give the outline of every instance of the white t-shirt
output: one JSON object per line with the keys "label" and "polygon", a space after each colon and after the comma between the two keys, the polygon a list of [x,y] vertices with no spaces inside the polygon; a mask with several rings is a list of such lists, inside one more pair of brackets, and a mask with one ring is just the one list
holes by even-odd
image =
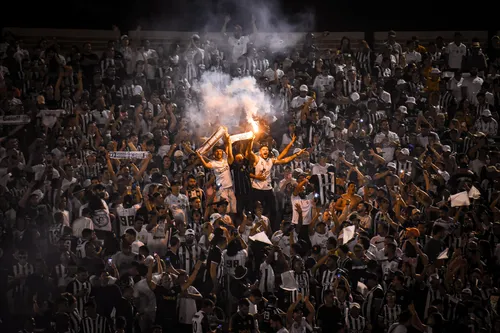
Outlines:
{"label": "white t-shirt", "polygon": [[399,136],[394,132],[388,131],[388,135],[382,132],[380,132],[375,136],[374,141],[375,144],[382,143],[386,137],[389,140],[382,144],[382,150],[383,158],[388,162],[392,161],[394,159],[395,147],[391,145],[391,142],[394,142],[399,143],[400,141]]}
{"label": "white t-shirt", "polygon": [[231,53],[233,63],[236,63],[240,57],[246,53],[247,53],[247,47],[251,39],[247,36],[242,36],[238,39],[237,40],[234,36],[230,36],[228,39],[228,43],[231,48],[232,48]]}
{"label": "white t-shirt", "polygon": [[448,66],[453,69],[460,69],[462,66],[462,62],[463,58],[466,54],[467,50],[466,46],[462,43],[458,44],[457,46],[455,42],[449,43],[445,51],[447,55],[448,53]]}
{"label": "white t-shirt", "polygon": [[233,184],[230,168],[227,159],[223,158],[223,159],[219,161],[211,160],[210,163],[214,172],[216,179],[216,184],[220,184],[221,185],[220,189],[223,189],[232,188]]}
{"label": "white t-shirt", "polygon": [[272,190],[272,186],[271,171],[274,164],[274,159],[272,158],[265,159],[259,156],[257,164],[255,166],[255,175],[263,175],[266,177],[263,181],[251,178],[252,184],[252,188],[259,190]]}
{"label": "white t-shirt", "polygon": [[[35,179],[36,181],[41,180],[46,168],[46,165],[44,164],[40,164],[32,167],[33,172],[34,170],[35,175]],[[52,178],[54,179],[58,179],[60,176],[59,172],[56,169],[52,168]]]}
{"label": "white t-shirt", "polygon": [[80,217],[74,221],[72,225],[73,236],[79,238],[83,237],[82,236],[82,231],[85,229],[89,229],[94,230],[94,225],[92,219],[85,217]]}
{"label": "white t-shirt", "polygon": [[189,201],[186,195],[179,193],[177,196],[173,194],[168,195],[165,199],[165,201],[164,201],[167,206],[171,210],[174,217],[175,218],[186,220],[187,214],[187,210],[189,206]]}
{"label": "white t-shirt", "polygon": [[116,207],[117,216],[120,223],[120,235],[123,235],[127,229],[128,229],[134,225],[136,213],[140,206],[136,205],[130,208],[124,208],[122,204],[120,204],[120,205]]}
{"label": "white t-shirt", "polygon": [[282,231],[278,230],[273,234],[272,239],[271,238],[273,244],[278,245],[282,251],[286,256],[290,256],[290,235],[293,235],[294,239],[294,243],[298,241],[298,236],[294,229],[291,234],[286,236],[284,236]]}
{"label": "white t-shirt", "polygon": [[395,323],[389,328],[388,333],[407,333],[407,329],[406,326],[402,325],[398,323]]}
{"label": "white t-shirt", "polygon": [[334,236],[332,232],[328,231],[323,234],[316,232],[312,235],[310,236],[311,246],[318,245],[321,247],[321,254],[324,255],[326,254],[326,250],[328,238]]}
{"label": "white t-shirt", "polygon": [[312,167],[312,173],[313,175],[324,174],[328,173],[328,168],[333,165],[328,163],[324,165],[326,166],[322,166],[318,163]]}
{"label": "white t-shirt", "polygon": [[[138,308],[139,312],[156,312],[156,298],[154,293],[147,284],[147,280],[145,278],[137,282],[134,286],[134,298],[139,298],[139,304]],[[155,274],[153,277],[153,281],[158,282],[162,276]]]}
{"label": "white t-shirt", "polygon": [[[302,199],[298,196],[292,195],[291,198],[291,202],[293,208],[296,204],[299,203],[302,209],[303,225],[308,225],[311,223],[312,217],[312,211],[313,205],[314,195],[315,194],[311,193],[310,194],[306,196],[306,199]],[[298,224],[298,219],[299,217],[294,207],[293,211],[292,220],[292,224]]]}
{"label": "white t-shirt", "polygon": [[93,212],[92,219],[94,224],[95,230],[111,231],[112,229],[109,211],[106,206],[106,209],[102,209],[96,210]]}
{"label": "white t-shirt", "polygon": [[[136,240],[137,240],[145,244],[147,244],[150,234],[147,230],[145,226],[143,226],[141,230],[141,231],[138,232],[132,227],[128,228],[123,232],[125,233],[128,229],[132,229],[135,231],[136,231]],[[135,252],[137,252],[136,250]]]}
{"label": "white t-shirt", "polygon": [[459,85],[460,88],[465,87],[467,88],[467,96],[466,96],[473,105],[477,105],[477,100],[476,96],[477,94],[480,90],[482,86],[484,81],[482,78],[478,77],[465,77],[461,82],[460,87]]}

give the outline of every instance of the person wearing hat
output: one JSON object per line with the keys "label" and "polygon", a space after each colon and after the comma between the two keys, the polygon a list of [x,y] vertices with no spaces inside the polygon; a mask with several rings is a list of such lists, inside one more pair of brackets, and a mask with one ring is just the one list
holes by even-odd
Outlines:
{"label": "person wearing hat", "polygon": [[[252,187],[252,202],[255,203],[259,200],[263,205],[263,215],[271,214],[271,221],[275,216],[275,198],[272,186],[272,169],[274,165],[280,165],[289,163],[302,154],[306,150],[304,149],[287,157],[280,157],[286,155],[288,151],[291,147],[292,143],[288,145],[282,153],[277,158],[271,158],[269,154],[269,147],[266,145],[261,145],[258,155],[253,152],[254,138],[252,138],[247,150],[247,155],[246,157],[249,161],[250,166],[254,168],[254,173],[250,175]],[[275,226],[274,231],[278,228]]]}
{"label": "person wearing hat", "polygon": [[365,317],[361,316],[361,307],[359,303],[354,302],[349,304],[349,310],[345,320],[346,325],[346,329],[350,332],[354,331],[361,332],[365,331],[367,327],[367,323]]}
{"label": "person wearing hat", "polygon": [[290,108],[295,115],[295,119],[299,119],[303,109],[308,107],[308,110],[315,109],[317,108],[317,104],[313,97],[307,95],[309,90],[307,86],[304,84],[299,87],[299,95],[293,98],[290,104]]}
{"label": "person wearing hat", "polygon": [[180,268],[188,273],[186,274],[191,274],[194,268],[194,266],[199,257],[201,253],[200,249],[197,244],[195,236],[195,231],[192,229],[187,229],[184,233],[184,240],[181,244],[178,250],[178,255],[180,264]]}
{"label": "person wearing hat", "polygon": [[[225,139],[225,147],[214,146],[213,152],[214,160],[208,160],[197,151],[196,153],[202,164],[205,168],[213,170],[216,178],[215,180],[217,188],[217,200],[225,199],[228,203],[227,209],[226,213],[236,213],[237,206],[236,197],[233,188],[233,181],[230,167],[233,163],[234,159],[230,137],[226,130],[224,137]],[[224,157],[224,153],[227,149],[227,158]]]}
{"label": "person wearing hat", "polygon": [[477,120],[474,125],[475,130],[483,133],[490,137],[496,136],[498,132],[498,122],[493,118],[492,117],[492,112],[488,109],[484,109],[481,113],[481,117],[477,119]]}

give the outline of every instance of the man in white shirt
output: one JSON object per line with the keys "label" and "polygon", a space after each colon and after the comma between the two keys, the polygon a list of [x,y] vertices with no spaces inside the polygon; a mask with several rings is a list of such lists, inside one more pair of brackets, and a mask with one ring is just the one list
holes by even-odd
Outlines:
{"label": "man in white shirt", "polygon": [[299,217],[302,216],[302,225],[309,225],[312,221],[314,201],[314,193],[306,193],[306,187],[309,183],[309,179],[304,175],[298,176],[298,183],[291,197],[291,201],[293,208],[292,220],[292,224],[299,224]]}
{"label": "man in white shirt", "polygon": [[93,222],[91,218],[91,212],[90,208],[84,208],[82,211],[82,216],[78,218],[73,222],[72,227],[72,232],[74,237],[81,238],[82,236],[82,232],[85,228],[86,229],[94,230],[94,227]]}
{"label": "man in white shirt", "polygon": [[324,174],[328,173],[328,168],[333,165],[328,163],[327,162],[328,158],[326,154],[324,153],[320,153],[318,163],[313,166],[312,169],[312,173],[313,175]]}
{"label": "man in white shirt", "polygon": [[226,131],[225,136],[227,151],[227,158],[224,157],[225,148],[217,146],[213,149],[214,160],[207,160],[197,151],[195,152],[205,168],[213,170],[216,179],[217,195],[217,202],[224,198],[228,203],[227,213],[236,213],[236,199],[233,187],[233,182],[230,167],[234,160],[232,149],[232,145],[229,134]]}
{"label": "man in white shirt", "polygon": [[476,131],[481,132],[485,134],[490,137],[496,136],[498,132],[498,124],[496,120],[492,118],[492,114],[490,110],[486,109],[482,111],[481,116],[475,123],[474,127],[475,127]]}
{"label": "man in white shirt", "polygon": [[325,65],[321,68],[323,69],[321,74],[320,74],[314,79],[313,88],[318,94],[317,97],[317,102],[320,104],[324,97],[326,92],[332,91],[334,86],[334,80],[333,76],[329,75],[330,70],[328,66]]}
{"label": "man in white shirt", "polygon": [[155,81],[155,77],[157,65],[158,57],[156,50],[150,48],[150,40],[143,40],[143,47],[136,52],[135,61],[143,60],[145,64],[145,72],[147,80],[150,84]]}
{"label": "man in white shirt", "polygon": [[247,53],[247,48],[249,43],[254,39],[257,32],[256,23],[255,25],[256,19],[252,14],[252,26],[253,32],[251,36],[242,36],[242,28],[239,24],[234,26],[234,32],[233,36],[227,37],[226,28],[227,30],[227,25],[231,20],[231,16],[226,16],[224,24],[222,28],[221,32],[224,38],[228,38],[228,43],[230,48],[231,60],[233,63],[237,63],[240,57]]}
{"label": "man in white shirt", "polygon": [[383,158],[388,162],[392,161],[394,158],[395,149],[400,145],[400,141],[399,137],[396,133],[389,131],[389,124],[387,119],[382,119],[380,123],[380,132],[375,136],[374,141],[376,146],[382,149]]}
{"label": "man in white shirt", "polygon": [[415,50],[415,41],[411,40],[407,42],[408,52],[405,53],[405,59],[407,64],[414,63],[420,63],[422,59],[421,54]]}
{"label": "man in white shirt", "polygon": [[248,147],[246,153],[247,157],[254,169],[254,174],[250,174],[252,189],[252,200],[254,205],[259,200],[263,205],[263,210],[266,215],[270,213],[271,219],[274,219],[275,207],[275,199],[272,184],[272,170],[274,165],[278,165],[287,164],[303,153],[305,149],[299,151],[287,157],[281,157],[286,155],[291,146],[290,144],[279,156],[273,157],[270,156],[270,150],[268,146],[262,143],[259,151],[259,155],[256,155],[253,151],[254,138],[253,137]]}
{"label": "man in white shirt", "polygon": [[180,182],[174,179],[171,183],[171,193],[165,199],[165,204],[171,211],[173,215],[174,219],[183,221],[187,224],[187,213],[189,206],[189,201],[186,195],[180,193]]}
{"label": "man in white shirt", "polygon": [[315,101],[312,97],[307,95],[308,91],[308,89],[307,85],[301,85],[299,89],[299,96],[294,97],[291,102],[290,106],[293,112],[295,112],[295,118],[296,120],[300,120],[300,115],[303,106],[306,102],[309,103],[309,109],[313,109],[317,108],[316,102]]}
{"label": "man in white shirt", "polygon": [[457,84],[457,87],[460,87],[461,89],[462,96],[467,98],[473,105],[477,105],[478,103],[476,95],[481,89],[484,81],[481,77],[478,76],[478,71],[477,67],[472,67],[470,70],[470,76],[465,76],[462,81],[461,84]]}
{"label": "man in white shirt", "polygon": [[460,32],[456,32],[454,36],[454,42],[448,44],[445,51],[445,55],[446,63],[449,69],[454,70],[460,70],[462,67],[462,61],[466,54],[467,50],[466,46],[461,42],[462,36]]}

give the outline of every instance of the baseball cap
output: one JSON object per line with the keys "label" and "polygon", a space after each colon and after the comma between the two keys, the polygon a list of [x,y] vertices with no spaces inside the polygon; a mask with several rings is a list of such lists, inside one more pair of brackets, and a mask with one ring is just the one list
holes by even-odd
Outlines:
{"label": "baseball cap", "polygon": [[300,86],[299,91],[309,92],[307,91],[310,89],[308,89],[307,85],[304,84]]}
{"label": "baseball cap", "polygon": [[174,157],[183,157],[184,155],[184,154],[181,150],[177,150],[176,152],[175,150]]}
{"label": "baseball cap", "polygon": [[409,113],[407,111],[407,107],[402,105],[398,107],[398,109],[401,113],[405,114]]}
{"label": "baseball cap", "polygon": [[445,152],[451,152],[451,147],[448,145],[443,145],[442,149],[444,153]]}
{"label": "baseball cap", "polygon": [[222,217],[221,214],[217,213],[213,213],[210,217],[210,222],[213,223],[217,220],[221,218]]}
{"label": "baseball cap", "polygon": [[187,229],[185,232],[185,236],[195,236],[195,231],[192,229]]}
{"label": "baseball cap", "polygon": [[481,116],[486,117],[491,117],[492,115],[491,111],[487,109],[486,109],[482,111]]}
{"label": "baseball cap", "polygon": [[400,153],[404,155],[409,156],[410,154],[410,152],[408,148],[404,148],[400,150]]}

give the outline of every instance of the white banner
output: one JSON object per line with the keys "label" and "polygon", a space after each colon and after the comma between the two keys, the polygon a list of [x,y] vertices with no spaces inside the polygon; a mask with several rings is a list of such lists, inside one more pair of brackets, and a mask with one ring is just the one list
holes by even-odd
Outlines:
{"label": "white banner", "polygon": [[217,131],[200,146],[196,151],[202,155],[203,155],[213,147],[214,147],[219,140],[223,137],[226,132],[226,128],[222,126],[220,126]]}
{"label": "white banner", "polygon": [[112,159],[144,159],[148,157],[149,152],[145,151],[112,151],[114,152],[109,152],[109,157]]}
{"label": "white banner", "polygon": [[247,132],[233,135],[230,136],[231,143],[234,143],[239,141],[248,140],[252,139],[252,138],[254,135],[254,133],[250,131],[251,132]]}
{"label": "white banner", "polygon": [[28,124],[31,120],[29,116],[27,115],[11,115],[9,116],[0,116],[0,124],[3,125],[15,125]]}

